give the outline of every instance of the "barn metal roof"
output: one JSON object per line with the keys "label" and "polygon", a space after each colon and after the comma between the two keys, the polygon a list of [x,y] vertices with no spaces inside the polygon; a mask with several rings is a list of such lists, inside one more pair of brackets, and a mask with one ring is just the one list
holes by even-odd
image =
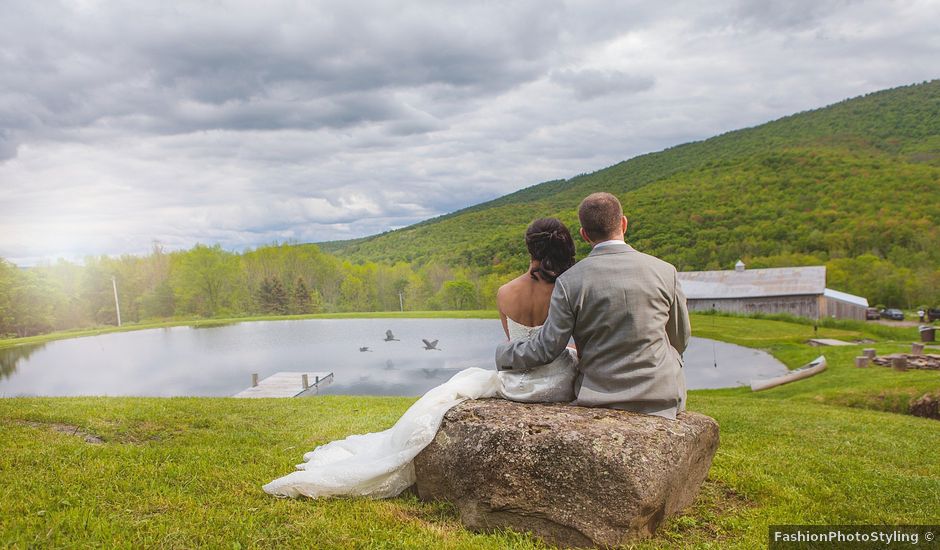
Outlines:
{"label": "barn metal roof", "polygon": [[826,290],[826,266],[809,266],[803,267],[710,271],[679,272],[678,276],[687,298],[696,299],[756,298],[761,297],[803,295],[822,295]]}
{"label": "barn metal roof", "polygon": [[865,298],[847,293],[826,288],[824,294],[826,297],[849,303],[863,307],[869,307],[869,301]]}

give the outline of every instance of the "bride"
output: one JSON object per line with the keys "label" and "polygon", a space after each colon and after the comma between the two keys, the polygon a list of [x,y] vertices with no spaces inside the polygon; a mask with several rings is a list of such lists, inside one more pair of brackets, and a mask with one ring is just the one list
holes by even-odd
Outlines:
{"label": "bride", "polygon": [[[304,463],[297,465],[297,471],[268,483],[262,488],[269,494],[284,497],[364,496],[374,498],[395,497],[415,482],[413,458],[433,440],[444,415],[452,407],[468,399],[491,398],[495,397],[524,402],[568,402],[573,400],[577,361],[576,350],[569,348],[551,363],[523,372],[489,370],[473,367],[460,371],[446,382],[430,390],[415,402],[391,428],[381,432],[352,436],[320,446],[304,455]],[[529,338],[546,320],[555,279],[575,263],[575,247],[570,233],[563,223],[553,217],[534,220],[526,231],[525,240],[531,259],[528,271],[501,287],[497,294],[497,305],[504,331],[509,339]]]}

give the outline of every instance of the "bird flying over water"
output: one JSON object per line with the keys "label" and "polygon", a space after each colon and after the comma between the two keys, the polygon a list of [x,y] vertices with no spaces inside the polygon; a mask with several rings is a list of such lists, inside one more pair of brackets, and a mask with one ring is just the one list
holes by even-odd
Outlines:
{"label": "bird flying over water", "polygon": [[437,347],[438,340],[430,341],[426,339],[421,339],[425,346],[424,349],[429,350],[441,351],[443,350],[437,348],[436,345]]}
{"label": "bird flying over water", "polygon": [[387,330],[386,332],[386,336],[384,340],[386,342],[395,341],[399,341],[398,339],[394,338],[394,334],[391,330]]}
{"label": "bird flying over water", "polygon": [[369,347],[360,347],[359,350],[361,352],[370,352],[373,351],[369,349]]}

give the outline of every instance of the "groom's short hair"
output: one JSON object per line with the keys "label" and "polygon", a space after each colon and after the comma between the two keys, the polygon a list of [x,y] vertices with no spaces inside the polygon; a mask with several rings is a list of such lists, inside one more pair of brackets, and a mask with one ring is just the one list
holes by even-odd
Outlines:
{"label": "groom's short hair", "polygon": [[604,192],[597,192],[586,197],[580,204],[578,213],[580,224],[592,241],[615,235],[619,229],[623,213],[620,201],[612,194]]}

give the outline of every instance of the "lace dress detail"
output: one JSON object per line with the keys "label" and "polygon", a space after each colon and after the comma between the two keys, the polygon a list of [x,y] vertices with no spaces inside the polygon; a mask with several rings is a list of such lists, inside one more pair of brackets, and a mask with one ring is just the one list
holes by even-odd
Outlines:
{"label": "lace dress detail", "polygon": [[[507,373],[473,367],[462,370],[446,382],[430,390],[415,402],[391,428],[380,432],[355,435],[320,446],[305,454],[296,471],[266,484],[263,488],[266,493],[282,497],[306,496],[314,498],[336,496],[359,496],[373,498],[387,498],[396,496],[415,482],[413,458],[433,440],[445,414],[449,409],[467,399],[502,397],[510,400],[530,402],[573,401],[573,385],[576,361],[572,353],[566,352],[550,364],[520,373]],[[538,327],[529,328],[509,320],[510,334],[515,338],[529,338]]]}
{"label": "lace dress detail", "polygon": [[304,455],[304,463],[298,464],[296,471],[269,483],[262,488],[269,494],[284,497],[306,496],[314,498],[334,496],[361,496],[373,498],[387,498],[396,496],[416,481],[412,459],[433,440],[445,414],[449,409],[465,400],[497,396],[498,380],[496,371],[470,367],[459,372],[446,382],[430,390],[413,404],[392,427],[384,431],[352,436],[320,446]]}
{"label": "lace dress detail", "polygon": [[[499,371],[499,396],[509,400],[523,402],[569,402],[575,400],[574,385],[577,372],[577,358],[576,351],[569,348],[550,363],[524,371]],[[510,340],[529,339],[542,327],[529,327],[516,322],[507,316],[507,322]]]}

